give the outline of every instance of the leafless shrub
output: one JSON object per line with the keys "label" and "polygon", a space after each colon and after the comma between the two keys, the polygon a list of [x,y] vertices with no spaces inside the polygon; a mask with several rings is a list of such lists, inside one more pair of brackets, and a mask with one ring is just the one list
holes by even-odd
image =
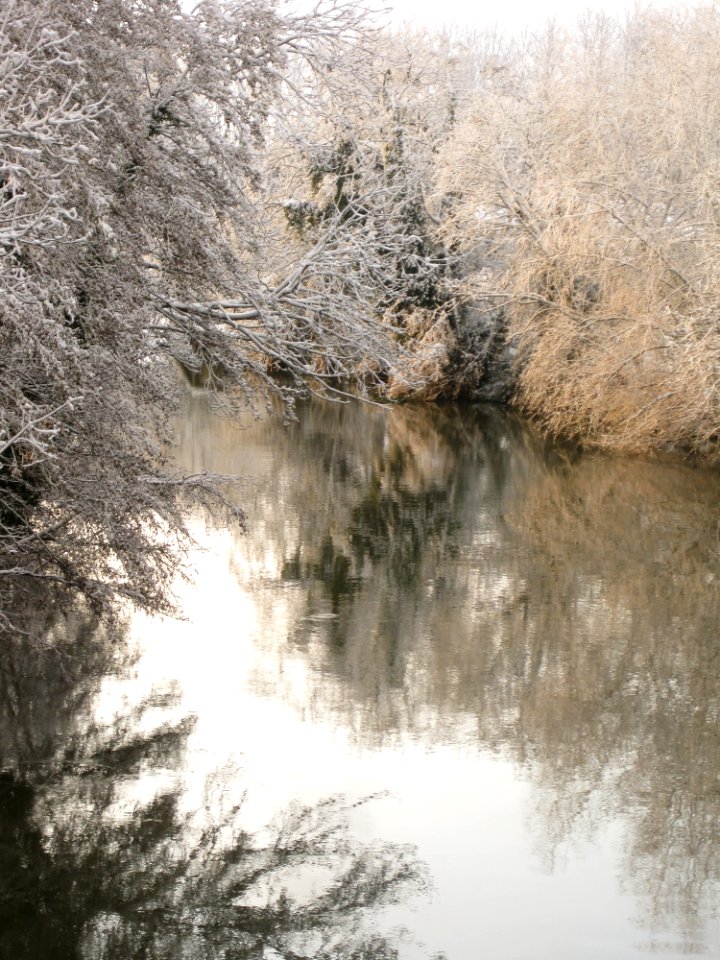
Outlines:
{"label": "leafless shrub", "polygon": [[624,26],[603,17],[588,17],[572,35],[553,28],[507,57],[503,70],[475,92],[449,146],[436,183],[443,194],[456,196],[445,230],[480,257],[480,267],[468,280],[469,294],[506,309],[522,363],[517,402],[554,432],[602,446],[637,451],[668,449],[716,456],[720,414],[717,379],[720,342],[716,333],[718,228],[714,181],[719,159],[714,131],[718,125],[717,8],[712,6],[687,13],[636,13]]}

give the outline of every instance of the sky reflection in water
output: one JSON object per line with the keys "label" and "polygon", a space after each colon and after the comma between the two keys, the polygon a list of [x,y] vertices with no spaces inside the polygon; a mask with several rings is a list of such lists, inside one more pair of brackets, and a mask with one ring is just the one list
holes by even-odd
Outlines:
{"label": "sky reflection in water", "polygon": [[[553,452],[516,421],[488,408],[474,411],[313,406],[289,431],[268,422],[242,432],[208,417],[197,400],[186,426],[192,437],[187,467],[242,473],[255,482],[240,495],[250,510],[251,538],[228,541],[229,567],[254,604],[253,657],[245,676],[270,715],[252,728],[264,730],[245,761],[280,804],[294,791],[391,791],[393,797],[365,810],[365,829],[415,843],[436,881],[435,897],[410,923],[434,948],[469,957],[492,942],[494,956],[547,956],[631,956],[651,949],[670,956],[701,950],[720,953],[717,915],[718,711],[717,606],[719,487],[715,477],[678,467]],[[242,612],[235,619],[246,628],[253,618]]]}
{"label": "sky reflection in water", "polygon": [[[554,452],[513,418],[491,409],[370,409],[355,405],[311,405],[289,429],[271,419],[240,430],[209,412],[205,397],[188,398],[180,457],[186,469],[242,474],[246,480],[235,494],[248,511],[251,531],[246,537],[195,517],[194,582],[180,588],[186,621],[132,621],[129,648],[138,652],[120,679],[114,666],[88,696],[93,720],[69,719],[70,739],[102,729],[147,742],[158,730],[177,731],[174,751],[141,752],[136,766],[109,780],[103,817],[123,821],[171,794],[174,837],[198,837],[218,822],[271,837],[292,803],[314,805],[341,794],[344,803],[321,810],[343,820],[357,849],[379,850],[382,842],[415,848],[434,889],[417,882],[399,903],[368,912],[365,926],[376,935],[404,925],[413,933],[399,947],[402,958],[431,957],[443,950],[451,960],[530,958],[602,958],[720,956],[719,726],[718,539],[720,488],[714,476],[677,467]],[[78,771],[62,776],[68,741],[59,736],[45,759],[49,774],[37,788],[34,820],[51,840],[83,797]],[[261,904],[274,883],[303,902],[326,887],[333,868],[319,855],[275,866],[235,898],[238,904]],[[96,919],[84,932],[85,957],[110,956]],[[184,940],[183,956],[205,957],[200,947]],[[181,956],[166,946],[147,956]]]}

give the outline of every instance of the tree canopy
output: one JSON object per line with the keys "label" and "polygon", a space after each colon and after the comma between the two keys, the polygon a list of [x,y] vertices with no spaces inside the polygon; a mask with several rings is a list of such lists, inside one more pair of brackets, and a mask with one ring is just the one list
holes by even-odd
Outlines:
{"label": "tree canopy", "polygon": [[[323,297],[338,271],[330,271],[320,253],[338,243],[333,223],[317,239],[310,254],[284,263],[284,275],[268,275],[258,154],[264,125],[288,70],[324,71],[344,46],[359,44],[362,17],[353,5],[321,4],[311,15],[280,15],[264,0],[206,0],[190,10],[176,0],[8,0],[0,21],[0,583],[6,609],[17,590],[38,577],[58,586],[81,591],[98,607],[120,595],[154,608],[163,608],[167,584],[175,568],[176,535],[183,531],[178,495],[191,490],[203,499],[217,497],[217,488],[207,477],[179,477],[167,469],[166,452],[178,375],[172,360],[202,371],[212,386],[222,380],[225,399],[264,403],[268,394],[285,392],[291,398],[300,378],[310,376],[319,388],[362,370],[366,375],[382,376],[396,348],[388,327],[377,324],[361,305],[329,315]],[[295,388],[284,387],[272,374],[280,371],[295,377]]]}

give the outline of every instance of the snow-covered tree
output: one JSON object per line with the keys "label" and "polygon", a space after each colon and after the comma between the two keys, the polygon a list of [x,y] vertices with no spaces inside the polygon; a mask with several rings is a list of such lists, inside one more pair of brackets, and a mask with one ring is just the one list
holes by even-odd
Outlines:
{"label": "snow-covered tree", "polygon": [[207,477],[183,478],[167,473],[164,459],[177,377],[170,357],[223,383],[225,398],[250,400],[281,389],[269,373],[276,368],[329,384],[362,368],[380,373],[390,364],[395,347],[388,332],[359,311],[328,315],[327,305],[308,282],[321,249],[311,250],[269,280],[262,252],[262,190],[256,157],[270,106],[289,63],[301,60],[309,71],[326,69],[362,28],[362,17],[352,5],[323,4],[310,15],[281,15],[265,0],[205,0],[190,10],[178,0],[8,0],[0,17],[0,433],[0,590],[6,612],[15,594],[36,578],[82,593],[101,608],[118,594],[154,608],[163,607],[183,518],[177,497],[191,488],[202,497],[217,496]]}
{"label": "snow-covered tree", "polygon": [[455,306],[452,288],[454,257],[437,235],[440,212],[427,201],[437,152],[453,125],[457,94],[457,65],[447,40],[419,33],[364,37],[342,67],[327,77],[294,77],[293,95],[283,100],[267,151],[268,183],[278,209],[281,243],[306,252],[326,244],[329,284],[326,291],[338,309],[376,315],[409,350],[389,367],[387,391],[390,396],[436,395],[445,388]]}

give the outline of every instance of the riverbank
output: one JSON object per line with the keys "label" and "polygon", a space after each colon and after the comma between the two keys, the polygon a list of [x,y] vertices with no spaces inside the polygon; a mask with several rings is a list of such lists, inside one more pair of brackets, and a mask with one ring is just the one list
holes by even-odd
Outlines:
{"label": "riverbank", "polygon": [[716,350],[720,356],[720,344],[713,330],[676,344],[628,318],[616,318],[611,333],[605,327],[575,322],[561,311],[545,310],[531,326],[510,311],[484,308],[476,303],[466,311],[446,355],[443,384],[435,387],[437,397],[491,402],[520,411],[554,439],[587,448],[662,459],[682,460],[695,465],[715,467],[720,459],[720,423],[714,378]]}

